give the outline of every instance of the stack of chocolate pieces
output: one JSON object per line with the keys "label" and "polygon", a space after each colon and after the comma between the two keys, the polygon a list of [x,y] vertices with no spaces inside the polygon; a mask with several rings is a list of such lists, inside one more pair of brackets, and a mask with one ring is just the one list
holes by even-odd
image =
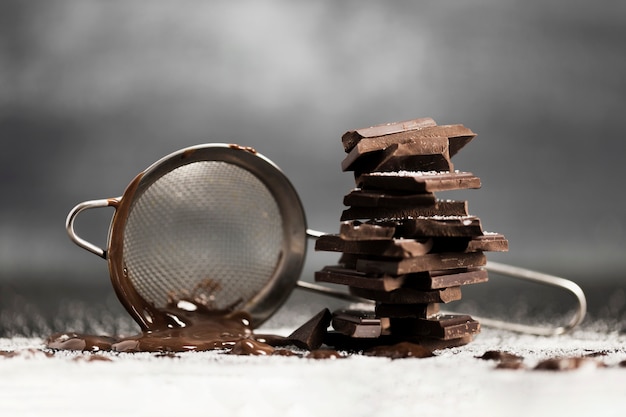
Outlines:
{"label": "stack of chocolate pieces", "polygon": [[354,171],[356,187],[345,196],[344,203],[348,208],[342,213],[339,233],[320,237],[316,243],[315,250],[342,252],[338,265],[327,266],[315,274],[316,281],[346,285],[352,294],[375,302],[375,310],[342,310],[334,312],[327,345],[376,345],[394,342],[411,341],[437,349],[467,344],[480,330],[480,323],[466,315],[440,314],[440,305],[461,299],[461,286],[488,281],[484,251],[508,251],[508,242],[501,234],[483,232],[480,219],[469,214],[467,201],[440,199],[435,196],[436,192],[480,188],[480,179],[471,173],[454,170],[451,158],[477,135],[462,125],[438,125],[429,117],[404,122],[381,125],[347,132],[341,138],[347,155],[342,163],[343,171]]}

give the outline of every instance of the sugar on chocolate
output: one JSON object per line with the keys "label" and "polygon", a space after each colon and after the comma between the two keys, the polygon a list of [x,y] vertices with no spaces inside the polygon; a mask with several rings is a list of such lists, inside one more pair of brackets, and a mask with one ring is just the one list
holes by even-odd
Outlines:
{"label": "sugar on chocolate", "polygon": [[456,170],[451,159],[477,135],[464,125],[438,125],[430,117],[347,131],[341,138],[346,155],[341,164],[341,170],[354,172],[355,187],[346,194],[343,201],[347,208],[341,213],[339,233],[320,237],[316,243],[316,250],[341,253],[338,264],[326,266],[315,274],[316,281],[345,285],[353,295],[374,301],[375,307],[370,311],[342,309],[333,313],[331,330],[327,335],[327,344],[355,349],[372,349],[376,346],[392,346],[399,343],[418,343],[434,348],[457,346],[470,342],[480,330],[480,323],[465,314],[445,315],[439,312],[440,306],[461,299],[461,286],[486,282],[488,278],[485,251],[508,251],[508,241],[501,234],[484,232],[480,218],[469,213],[468,202],[437,198],[438,192],[481,188],[481,179],[470,172]]}

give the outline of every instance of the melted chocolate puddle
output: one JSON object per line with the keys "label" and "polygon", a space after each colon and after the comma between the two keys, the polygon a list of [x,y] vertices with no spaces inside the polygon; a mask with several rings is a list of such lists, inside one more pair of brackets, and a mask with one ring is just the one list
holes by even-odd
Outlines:
{"label": "melted chocolate puddle", "polygon": [[[247,313],[239,311],[232,312],[212,310],[201,304],[190,300],[180,300],[175,303],[170,303],[163,311],[171,321],[160,328],[146,331],[134,336],[119,338],[73,333],[57,333],[50,336],[46,341],[46,346],[52,349],[90,351],[141,352],[169,352],[200,351],[220,349],[232,349],[246,341],[254,344],[254,349],[268,352],[273,349],[271,345],[255,341],[250,323],[250,317]],[[244,349],[241,345],[238,349],[243,353]]]}

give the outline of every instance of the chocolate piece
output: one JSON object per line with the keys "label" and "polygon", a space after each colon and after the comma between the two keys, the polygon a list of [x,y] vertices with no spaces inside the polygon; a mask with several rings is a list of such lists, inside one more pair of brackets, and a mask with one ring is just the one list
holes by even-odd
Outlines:
{"label": "chocolate piece", "polygon": [[436,205],[426,206],[419,206],[400,208],[372,207],[352,207],[342,212],[341,221],[361,219],[402,219],[434,216],[438,215],[445,216],[468,216],[468,212],[467,201],[437,200]]}
{"label": "chocolate piece", "polygon": [[432,206],[436,204],[436,199],[435,195],[431,193],[411,194],[400,194],[383,191],[355,189],[344,197],[343,204],[347,206],[390,208],[405,208],[413,206]]}
{"label": "chocolate piece", "polygon": [[338,235],[323,235],[316,240],[315,245],[315,250],[322,251],[331,251],[356,254],[371,255],[398,258],[405,258],[423,255],[427,254],[433,246],[433,242],[430,238],[423,241],[412,239],[393,239],[386,241],[382,240],[364,241],[344,240]]}
{"label": "chocolate piece", "polygon": [[423,290],[438,289],[482,283],[488,281],[488,271],[482,268],[469,268],[465,269],[439,270],[426,271],[420,273],[401,275],[404,277],[403,284],[406,287]]}
{"label": "chocolate piece", "polygon": [[568,371],[578,369],[584,366],[601,367],[605,366],[603,363],[592,358],[582,357],[562,357],[558,358],[553,358],[541,361],[533,368],[536,370],[563,371]]}
{"label": "chocolate piece", "polygon": [[395,289],[400,288],[403,284],[406,276],[402,276],[396,277],[387,275],[379,276],[369,276],[361,272],[339,266],[326,266],[320,271],[315,272],[315,280],[321,282],[325,282],[380,291],[391,291]]}
{"label": "chocolate piece", "polygon": [[437,171],[452,171],[453,167],[448,150],[448,137],[434,137],[426,139],[419,139],[415,142],[391,144],[383,150],[362,154],[355,148],[342,162],[342,170],[347,171],[355,171],[356,175],[368,172],[397,171],[402,170]]}
{"label": "chocolate piece", "polygon": [[392,132],[374,136],[362,137],[349,149],[344,148],[348,154],[342,163],[342,167],[351,163],[345,161],[355,161],[366,154],[382,150],[394,144],[404,143],[419,142],[425,143],[430,139],[443,137],[448,139],[448,153],[451,158],[477,135],[463,125],[452,125],[430,126],[419,129]]}
{"label": "chocolate piece", "polygon": [[521,361],[502,361],[496,365],[496,369],[518,370],[525,369],[526,369],[526,365]]}
{"label": "chocolate piece", "polygon": [[407,171],[396,171],[394,172],[374,172],[361,175],[356,181],[358,187],[366,189],[379,189],[420,193],[476,188],[480,188],[481,184],[480,179],[471,173],[467,172]]}
{"label": "chocolate piece", "polygon": [[389,240],[394,236],[396,229],[396,225],[380,225],[367,223],[363,223],[359,221],[346,221],[341,223],[340,230],[340,237],[345,240]]}
{"label": "chocolate piece", "polygon": [[406,238],[425,237],[471,238],[483,235],[480,219],[474,216],[438,216],[416,217],[392,220],[380,220],[372,219],[364,223],[357,220],[349,220],[341,222],[340,235],[344,240],[362,240],[385,239],[393,237],[402,237]]}
{"label": "chocolate piece", "polygon": [[470,253],[436,253],[398,260],[382,260],[360,259],[356,261],[356,270],[361,272],[379,274],[401,275],[416,272],[464,268],[473,268],[486,265],[486,258],[482,252],[474,252]]}
{"label": "chocolate piece", "polygon": [[419,344],[407,342],[402,342],[392,345],[385,345],[372,347],[364,351],[363,354],[367,356],[386,357],[393,359],[410,358],[426,358],[435,356],[431,350]]}
{"label": "chocolate piece", "polygon": [[508,241],[503,235],[495,233],[487,233],[482,236],[478,236],[473,238],[468,244],[466,251],[468,252],[483,251],[489,251],[504,252],[508,251]]}
{"label": "chocolate piece", "polygon": [[338,265],[339,266],[326,266],[320,271],[315,272],[315,281],[326,282],[358,288],[380,291],[391,291],[403,287],[411,288],[419,290],[431,290],[488,282],[488,271],[480,268],[468,269],[458,269],[438,271],[429,271],[400,275],[371,275]]}
{"label": "chocolate piece", "polygon": [[427,318],[432,317],[438,314],[440,310],[439,303],[419,304],[397,304],[377,303],[375,309],[376,317],[401,318]]}
{"label": "chocolate piece", "polygon": [[521,362],[524,358],[520,356],[504,351],[491,350],[486,352],[481,356],[477,356],[476,359],[490,360],[494,360],[502,362]]}
{"label": "chocolate piece", "polygon": [[416,217],[409,219],[403,220],[402,227],[406,236],[447,237],[469,237],[480,236],[483,234],[481,222],[479,218],[475,216],[468,216],[464,215],[458,216],[435,215],[428,217]]}
{"label": "chocolate piece", "polygon": [[380,318],[375,317],[374,312],[369,312],[353,310],[341,310],[333,313],[332,322],[332,326],[334,330],[351,337],[356,338],[378,338],[383,332],[384,328],[388,327],[388,321],[384,324]]}
{"label": "chocolate piece", "polygon": [[294,345],[300,348],[310,350],[318,349],[323,343],[324,337],[331,320],[331,314],[328,309],[324,309],[293,332],[288,337]]}
{"label": "chocolate piece", "polygon": [[404,334],[426,336],[444,340],[456,339],[468,335],[473,335],[480,332],[480,324],[467,315],[440,315],[432,318],[392,318],[390,332],[395,335]]}
{"label": "chocolate piece", "polygon": [[339,260],[339,265],[344,268],[354,270],[356,271],[356,265],[361,256],[358,255],[350,254],[342,253],[342,254]]}
{"label": "chocolate piece", "polygon": [[409,288],[399,288],[388,292],[371,290],[353,287],[349,287],[350,293],[357,296],[383,303],[398,304],[417,304],[440,303],[446,303],[461,299],[461,291],[459,287],[452,287],[438,290],[422,291]]}
{"label": "chocolate piece", "polygon": [[368,138],[382,136],[400,132],[415,130],[427,127],[436,126],[436,122],[430,117],[416,119],[398,122],[375,125],[367,128],[362,128],[346,132],[342,136],[342,142],[345,152],[349,152],[357,144],[364,138]]}

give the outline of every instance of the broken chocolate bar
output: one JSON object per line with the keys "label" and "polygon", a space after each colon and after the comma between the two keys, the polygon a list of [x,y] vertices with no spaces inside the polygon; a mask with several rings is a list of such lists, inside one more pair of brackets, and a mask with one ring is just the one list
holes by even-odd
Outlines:
{"label": "broken chocolate bar", "polygon": [[395,171],[393,172],[374,172],[361,175],[356,181],[358,187],[365,189],[379,189],[420,193],[466,189],[476,189],[481,187],[480,179],[471,173],[467,172],[409,171]]}
{"label": "broken chocolate bar", "polygon": [[503,235],[495,233],[487,233],[482,236],[478,236],[473,238],[468,244],[466,251],[468,252],[483,251],[487,251],[504,252],[508,251],[508,241]]}
{"label": "broken chocolate bar", "polygon": [[480,236],[483,234],[481,222],[479,218],[475,216],[455,216],[435,215],[433,216],[414,217],[409,219],[403,219],[401,223],[401,232],[403,236],[412,237],[417,236],[440,237],[469,237]]}
{"label": "broken chocolate bar", "polygon": [[343,221],[340,226],[340,237],[345,240],[388,240],[394,237],[396,226],[393,222],[387,222],[386,224],[382,224],[363,223],[359,221]]}
{"label": "broken chocolate bar", "polygon": [[342,170],[347,171],[354,171],[359,173],[381,171],[411,170],[434,171],[452,171],[452,165],[449,154],[447,137],[419,138],[415,142],[399,143],[394,143],[380,150],[363,154],[359,153],[357,146],[342,162]]}
{"label": "broken chocolate bar", "polygon": [[449,157],[453,157],[462,148],[477,135],[469,129],[462,125],[443,125],[441,126],[429,126],[418,129],[393,132],[376,136],[364,137],[359,138],[356,142],[352,141],[353,145],[350,149],[345,151],[349,153],[342,163],[342,167],[345,171],[355,161],[370,153],[383,150],[393,144],[408,143],[423,143],[425,147],[429,146],[428,141],[437,138],[447,138],[448,144],[448,151]]}
{"label": "broken chocolate bar", "polygon": [[438,271],[434,270],[411,274],[402,275],[403,279],[403,285],[406,287],[424,290],[435,289],[468,285],[486,282],[488,281],[488,274],[487,270],[480,268],[465,268],[463,269],[458,269]]}
{"label": "broken chocolate bar", "polygon": [[384,191],[368,190],[354,189],[344,197],[343,202],[346,206],[373,207],[404,208],[414,206],[433,206],[437,201],[435,195],[431,193],[411,194],[396,194]]}
{"label": "broken chocolate bar", "polygon": [[401,239],[379,240],[366,241],[344,240],[338,235],[323,235],[316,240],[315,245],[315,250],[322,251],[330,251],[357,254],[372,255],[399,258],[405,258],[423,255],[427,254],[433,248],[433,243],[432,239],[426,239],[422,241],[413,239]]}
{"label": "broken chocolate bar", "polygon": [[383,303],[394,304],[418,304],[441,303],[446,303],[459,300],[461,299],[461,292],[460,287],[453,287],[436,290],[418,290],[410,288],[400,288],[390,291],[378,291],[354,287],[349,287],[350,293],[359,297],[376,301]]}
{"label": "broken chocolate bar", "polygon": [[343,221],[340,226],[340,237],[345,240],[362,240],[385,239],[396,237],[412,238],[419,237],[474,237],[483,235],[480,219],[474,216],[424,216],[392,220],[383,220],[371,219],[365,223],[358,221]]}
{"label": "broken chocolate bar", "polygon": [[391,325],[390,332],[395,335],[404,334],[426,336],[444,340],[456,339],[468,335],[473,335],[480,332],[480,324],[467,315],[440,315],[432,318],[394,318],[390,320]]}
{"label": "broken chocolate bar", "polygon": [[325,282],[379,291],[390,291],[399,288],[403,285],[406,275],[396,277],[387,275],[379,276],[372,276],[350,269],[339,266],[326,266],[320,271],[315,272],[315,280],[321,282]]}
{"label": "broken chocolate bar", "polygon": [[327,329],[331,321],[331,314],[328,309],[324,309],[288,336],[288,339],[296,346],[303,349],[311,350],[318,349],[323,343]]}
{"label": "broken chocolate bar", "polygon": [[417,206],[405,208],[367,207],[352,207],[342,212],[341,221],[363,219],[402,219],[420,217],[427,217],[439,215],[444,216],[467,216],[468,212],[467,201],[441,200],[437,200],[435,205],[429,206]]}
{"label": "broken chocolate bar", "polygon": [[487,270],[479,268],[471,269],[459,269],[438,271],[434,270],[401,275],[371,275],[341,266],[326,266],[320,271],[315,272],[315,281],[326,282],[358,288],[380,291],[391,291],[401,287],[412,288],[418,290],[430,290],[447,288],[487,282],[488,278]]}
{"label": "broken chocolate bar", "polygon": [[389,321],[376,318],[373,312],[369,312],[357,310],[341,310],[333,313],[332,320],[332,325],[333,329],[345,335],[355,338],[378,338],[389,326]]}
{"label": "broken chocolate bar", "polygon": [[472,268],[486,265],[486,258],[482,252],[472,252],[470,253],[436,253],[398,260],[386,260],[358,259],[356,262],[356,270],[367,273],[401,275],[416,272],[451,269],[466,268]]}
{"label": "broken chocolate bar", "polygon": [[371,127],[358,129],[349,131],[343,134],[342,139],[343,146],[345,151],[349,152],[361,139],[366,138],[382,136],[391,134],[401,132],[419,129],[427,127],[436,126],[436,122],[429,117],[410,120],[376,125]]}

